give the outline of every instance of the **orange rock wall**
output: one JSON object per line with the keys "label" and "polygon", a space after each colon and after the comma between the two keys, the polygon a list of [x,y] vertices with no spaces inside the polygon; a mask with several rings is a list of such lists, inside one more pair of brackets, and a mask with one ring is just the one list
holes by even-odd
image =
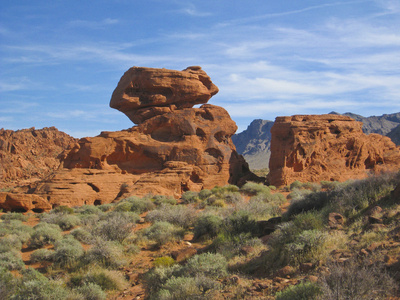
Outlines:
{"label": "orange rock wall", "polygon": [[365,135],[362,131],[362,123],[345,116],[329,115],[297,115],[289,117],[277,117],[271,131],[271,156],[269,165],[270,171],[268,178],[270,184],[278,186],[287,185],[297,180],[304,182],[318,182],[322,180],[333,181],[344,181],[350,179],[367,177],[371,172],[379,172],[387,170],[400,170],[400,149],[387,137],[376,134]]}

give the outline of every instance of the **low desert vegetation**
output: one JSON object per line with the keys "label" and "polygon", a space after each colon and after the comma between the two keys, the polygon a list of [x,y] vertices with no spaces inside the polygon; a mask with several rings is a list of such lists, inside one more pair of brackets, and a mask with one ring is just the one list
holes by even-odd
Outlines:
{"label": "low desert vegetation", "polygon": [[[51,299],[55,295],[60,299],[103,299],[114,298],[131,286],[126,271],[137,272],[135,268],[144,250],[154,254],[150,267],[141,270],[140,282],[146,289],[146,298],[151,299],[213,299],[222,293],[228,299],[332,299],[382,299],[398,295],[399,278],[391,261],[400,255],[399,239],[400,203],[391,198],[391,193],[400,180],[400,174],[392,173],[356,181],[309,183],[294,182],[290,186],[279,189],[250,181],[241,187],[230,185],[194,192],[185,192],[179,200],[165,196],[128,197],[117,203],[75,208],[60,206],[47,213],[32,215],[17,213],[6,213],[1,216],[0,229],[0,294],[2,299]],[[196,246],[197,253],[178,261],[169,249],[184,249]],[[331,213],[342,216],[339,228],[332,226]],[[25,222],[33,216],[40,218],[38,225],[30,226]],[[29,261],[22,260],[21,251],[32,251]],[[255,288],[254,284],[260,280],[266,283]]]}

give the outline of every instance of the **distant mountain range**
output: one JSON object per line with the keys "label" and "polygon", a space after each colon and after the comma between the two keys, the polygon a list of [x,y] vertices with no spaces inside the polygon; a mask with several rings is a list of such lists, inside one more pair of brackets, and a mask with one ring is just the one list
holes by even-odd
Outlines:
{"label": "distant mountain range", "polygon": [[[270,131],[274,121],[255,119],[251,123],[243,132],[234,135],[232,139],[239,154],[242,154],[249,164],[250,168],[254,170],[268,168],[270,153],[270,147],[271,135]],[[348,113],[343,114],[363,123],[363,132],[367,134],[376,133],[390,137],[396,145],[400,145],[400,113],[386,114],[379,116],[362,117],[363,116],[348,112]],[[330,114],[340,114],[336,112],[330,112]]]}

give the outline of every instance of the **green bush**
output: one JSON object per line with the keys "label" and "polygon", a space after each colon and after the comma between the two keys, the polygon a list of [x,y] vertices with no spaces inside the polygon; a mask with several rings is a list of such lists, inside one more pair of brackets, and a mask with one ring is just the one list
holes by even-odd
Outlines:
{"label": "green bush", "polygon": [[237,235],[241,233],[249,233],[255,235],[259,234],[259,228],[255,219],[253,215],[247,211],[241,210],[237,211],[235,211],[232,215],[228,216],[225,220],[225,224],[224,225],[226,229],[224,229],[232,235]]}
{"label": "green bush", "polygon": [[127,238],[131,233],[132,229],[135,227],[135,223],[141,218],[135,213],[119,211],[108,212],[108,213],[101,217],[100,221],[90,230],[91,236],[99,237],[104,240],[121,242]]}
{"label": "green bush", "polygon": [[70,267],[77,263],[84,253],[84,250],[80,242],[76,240],[72,237],[69,238],[67,237],[55,243],[54,248],[55,250],[53,254],[52,259],[54,263],[61,267]]}
{"label": "green bush", "polygon": [[62,214],[72,214],[74,213],[74,209],[67,206],[60,205],[62,206],[58,206],[54,208],[51,212],[51,213]]}
{"label": "green bush", "polygon": [[77,226],[81,224],[80,219],[78,216],[70,214],[58,213],[49,213],[47,214],[43,214],[41,218],[41,221],[46,223],[58,225],[63,231],[72,229],[72,228]]}
{"label": "green bush", "polygon": [[5,214],[4,214],[0,217],[2,221],[3,220],[18,220],[23,222],[27,221],[29,217],[27,215],[23,215],[22,213],[13,212],[9,212]]}
{"label": "green bush", "polygon": [[26,243],[29,239],[34,230],[29,226],[22,223],[21,221],[17,220],[6,220],[8,221],[0,222],[0,237],[3,237],[9,235],[15,235],[21,242],[22,243]]}
{"label": "green bush", "polygon": [[317,299],[317,297],[321,294],[321,290],[320,286],[316,283],[308,282],[303,282],[297,285],[291,286],[290,286],[275,295],[276,299],[277,300],[310,300]]}
{"label": "green bush", "polygon": [[153,263],[155,267],[169,267],[175,264],[176,263],[174,259],[172,257],[166,256],[162,256],[164,257],[159,257],[155,259]]}
{"label": "green bush", "polygon": [[121,206],[125,203],[129,203],[130,204],[130,208],[129,210],[138,214],[151,210],[155,208],[155,205],[150,199],[146,198],[130,197],[123,200],[117,205],[116,209]]}
{"label": "green bush", "polygon": [[302,189],[303,185],[303,183],[297,180],[293,182],[290,185],[290,190],[298,189]]}
{"label": "green bush", "polygon": [[183,193],[181,197],[182,203],[185,204],[196,203],[200,201],[200,199],[198,193],[193,191],[187,191]]}
{"label": "green bush", "polygon": [[70,234],[77,240],[85,244],[91,244],[95,241],[95,237],[93,237],[91,233],[85,229],[81,227],[72,230]]}
{"label": "green bush", "polygon": [[262,198],[262,197],[257,196],[253,196],[247,203],[244,203],[238,207],[240,210],[248,212],[249,215],[260,218],[268,219],[272,217],[277,216],[281,214],[281,210],[279,206],[279,205],[272,203],[265,202]]}
{"label": "green bush", "polygon": [[0,253],[3,252],[5,252],[13,250],[17,250],[17,251],[21,250],[22,246],[22,243],[18,236],[15,234],[10,234],[0,239]]}
{"label": "green bush", "polygon": [[82,259],[87,265],[94,264],[98,264],[102,265],[106,267],[117,268],[121,266],[126,264],[125,257],[123,253],[123,249],[122,245],[114,242],[98,240],[90,249],[86,251]]}
{"label": "green bush", "polygon": [[170,196],[156,195],[155,196],[151,196],[153,197],[151,198],[154,204],[158,206],[165,204],[170,205],[176,205],[177,203],[176,199]]}
{"label": "green bush", "polygon": [[212,238],[216,236],[222,231],[223,225],[223,220],[220,216],[214,215],[208,214],[210,215],[204,215],[199,217],[196,221],[194,225],[194,239],[198,239],[202,236],[206,235]]}
{"label": "green bush", "polygon": [[207,189],[204,189],[200,191],[198,195],[201,200],[205,200],[210,196],[213,194],[211,190]]}
{"label": "green bush", "polygon": [[223,255],[219,254],[209,253],[204,253],[199,255],[194,256],[188,260],[186,264],[183,268],[183,274],[186,276],[193,276],[191,277],[199,276],[203,276],[211,278],[216,279],[224,277],[228,275],[227,267],[228,263],[226,259]]}
{"label": "green bush", "polygon": [[[78,213],[84,215],[95,214],[97,215],[102,213],[103,212],[100,206],[88,205],[84,205],[80,207],[76,210],[77,212]],[[104,208],[104,207],[105,206],[101,207]],[[111,207],[110,205],[109,207]]]}
{"label": "green bush", "polygon": [[92,267],[86,272],[82,274],[77,274],[73,276],[70,281],[73,286],[81,286],[90,284],[94,284],[100,287],[103,291],[118,290],[122,290],[128,287],[128,283],[123,274],[119,271],[114,270],[110,270],[98,267]]}
{"label": "green bush", "polygon": [[239,254],[241,249],[245,246],[249,246],[254,247],[252,246],[260,245],[261,243],[260,239],[252,237],[252,235],[248,233],[243,233],[236,235],[232,235],[225,232],[220,234],[215,238],[210,246],[210,250],[218,253],[229,259],[234,256]]}
{"label": "green bush", "polygon": [[386,299],[387,296],[394,295],[398,289],[398,285],[394,279],[386,272],[384,267],[380,264],[367,265],[367,262],[350,260],[344,264],[331,263],[328,266],[331,272],[322,277],[322,285],[323,299],[331,300],[336,299]]}
{"label": "green bush", "polygon": [[156,246],[160,246],[169,242],[170,242],[182,239],[184,235],[184,231],[182,228],[175,225],[167,222],[162,221],[160,222],[156,222],[151,226],[147,228],[142,230],[141,234],[149,240],[153,241]]}
{"label": "green bush", "polygon": [[62,238],[61,230],[59,226],[54,224],[42,223],[40,223],[34,227],[34,232],[33,232],[29,241],[29,246],[34,248],[38,248],[49,244],[53,244],[54,243]]}
{"label": "green bush", "polygon": [[10,299],[10,296],[14,294],[16,279],[15,281],[14,277],[8,269],[0,266],[0,294],[3,299]]}
{"label": "green bush", "polygon": [[54,259],[53,258],[54,251],[47,249],[37,249],[39,250],[35,250],[31,255],[30,260],[32,263],[40,262],[44,262],[46,261],[50,262]]}
{"label": "green bush", "polygon": [[107,296],[105,292],[101,289],[101,287],[96,284],[92,283],[88,283],[78,287],[75,289],[77,293],[83,296],[83,299],[88,300],[106,300]]}
{"label": "green bush", "polygon": [[12,297],[13,300],[39,299],[50,300],[56,298],[61,300],[68,299],[69,291],[65,288],[64,288],[60,282],[54,281],[47,278],[36,270],[29,268],[31,269],[21,270],[22,277],[17,282],[15,291]]}
{"label": "green bush", "polygon": [[151,222],[168,222],[173,224],[184,228],[188,228],[192,226],[196,219],[196,213],[195,209],[191,206],[179,205],[174,206],[168,205],[162,205],[154,210],[149,212],[146,216],[146,221]]}
{"label": "green bush", "polygon": [[243,193],[250,195],[255,195],[259,193],[266,193],[266,194],[270,193],[270,189],[265,185],[261,183],[250,182],[246,182],[240,189]]}
{"label": "green bush", "polygon": [[106,203],[108,204],[103,204],[96,206],[100,211],[105,212],[110,211],[112,207],[113,209],[114,205],[110,203]]}
{"label": "green bush", "polygon": [[21,270],[25,265],[21,258],[21,256],[19,252],[13,251],[6,251],[8,252],[4,252],[0,253],[0,268],[5,268],[9,270]]}

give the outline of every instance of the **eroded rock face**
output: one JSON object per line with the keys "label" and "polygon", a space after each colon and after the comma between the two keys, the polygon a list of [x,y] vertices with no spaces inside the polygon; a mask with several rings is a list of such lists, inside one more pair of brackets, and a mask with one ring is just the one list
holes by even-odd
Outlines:
{"label": "eroded rock face", "polygon": [[379,172],[387,170],[397,171],[400,167],[400,149],[387,137],[376,134],[365,135],[362,131],[362,123],[345,116],[329,115],[298,115],[290,117],[277,117],[271,132],[272,136],[271,145],[271,156],[269,165],[270,171],[268,178],[270,184],[278,186],[286,185],[298,180],[302,182],[318,182],[322,180],[333,181],[344,181],[350,179],[366,177],[370,172]]}
{"label": "eroded rock face", "polygon": [[125,73],[113,94],[110,105],[122,111],[139,124],[127,130],[112,132],[103,132],[97,137],[80,139],[76,145],[62,157],[62,169],[53,174],[51,178],[32,187],[30,191],[47,199],[52,206],[63,205],[73,206],[87,204],[98,204],[109,203],[131,195],[161,194],[178,197],[187,190],[199,191],[205,188],[210,189],[217,185],[236,184],[244,183],[244,179],[255,179],[243,157],[237,154],[231,138],[238,128],[225,109],[213,105],[205,104],[199,108],[192,108],[193,104],[206,103],[210,97],[218,91],[205,72],[198,67],[192,67],[180,72],[162,69],[132,68]]}
{"label": "eroded rock face", "polygon": [[190,108],[197,104],[207,103],[210,98],[218,92],[218,88],[212,82],[208,75],[199,67],[189,67],[183,71],[179,71],[164,69],[137,67],[132,67],[122,76],[116,88],[113,93],[110,103],[110,107],[117,109],[127,115],[132,122],[139,124],[149,118],[183,108]]}
{"label": "eroded rock face", "polygon": [[16,131],[0,129],[0,188],[6,187],[8,183],[12,186],[15,182],[19,183],[24,180],[39,179],[43,179],[59,167],[60,163],[58,156],[65,150],[73,146],[77,140],[63,132],[59,131],[54,127],[50,128],[37,129],[33,128],[20,130]]}
{"label": "eroded rock face", "polygon": [[0,208],[4,211],[12,211],[25,212],[32,211],[38,213],[51,210],[52,207],[48,201],[37,195],[30,194],[16,193],[0,192]]}

